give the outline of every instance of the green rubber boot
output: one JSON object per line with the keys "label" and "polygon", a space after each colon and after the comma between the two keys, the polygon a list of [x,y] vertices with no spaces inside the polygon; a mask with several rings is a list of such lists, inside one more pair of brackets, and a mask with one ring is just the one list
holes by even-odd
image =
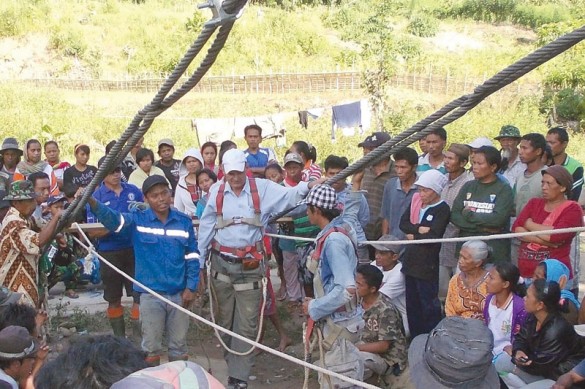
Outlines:
{"label": "green rubber boot", "polygon": [[125,337],[125,327],[124,316],[120,316],[120,317],[113,318],[109,318],[110,324],[113,330],[114,335],[117,336],[121,337]]}

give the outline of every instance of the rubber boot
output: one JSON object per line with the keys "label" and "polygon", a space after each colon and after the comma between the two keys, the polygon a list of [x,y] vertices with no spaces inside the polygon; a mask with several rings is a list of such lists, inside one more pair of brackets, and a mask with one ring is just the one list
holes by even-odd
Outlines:
{"label": "rubber boot", "polygon": [[125,325],[124,318],[125,317],[122,316],[115,318],[109,318],[110,324],[113,330],[114,335],[120,337],[125,337]]}
{"label": "rubber boot", "polygon": [[120,307],[109,307],[107,310],[107,315],[109,320],[115,336],[125,337],[125,331],[124,312],[123,307],[119,306]]}
{"label": "rubber boot", "polygon": [[145,360],[148,366],[151,367],[159,366],[160,364],[160,356],[147,356]]}
{"label": "rubber boot", "polygon": [[142,331],[140,318],[139,311],[139,307],[136,303],[132,308],[130,314],[130,320],[132,332],[130,339],[135,345],[140,345],[142,341]]}
{"label": "rubber boot", "polygon": [[132,332],[130,339],[134,344],[139,345],[141,344],[142,340],[142,333],[141,324],[140,320],[130,319],[130,321]]}

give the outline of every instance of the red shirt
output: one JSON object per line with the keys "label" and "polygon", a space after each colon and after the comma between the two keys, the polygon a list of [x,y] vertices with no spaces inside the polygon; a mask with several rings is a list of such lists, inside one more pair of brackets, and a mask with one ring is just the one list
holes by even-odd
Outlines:
{"label": "red shirt", "polygon": [[[529,242],[521,242],[518,264],[521,276],[531,278],[537,265],[543,260],[550,258],[557,259],[564,264],[570,269],[572,278],[572,270],[570,258],[570,249],[571,241],[577,233],[552,234],[549,241],[560,246],[558,247],[543,247],[537,251],[533,258],[523,254],[523,250],[527,250]],[[534,223],[542,224],[549,214],[544,208],[547,200],[540,198],[531,198],[518,216],[511,230],[515,231],[516,227],[522,227],[530,217]],[[583,226],[583,211],[578,203],[571,201],[571,204],[563,210],[550,229],[557,229],[579,227]]]}

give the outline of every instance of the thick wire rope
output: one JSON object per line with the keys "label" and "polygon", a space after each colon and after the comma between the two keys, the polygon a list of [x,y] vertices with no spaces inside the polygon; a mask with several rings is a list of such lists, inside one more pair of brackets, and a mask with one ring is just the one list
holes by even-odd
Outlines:
{"label": "thick wire rope", "polygon": [[[403,148],[423,138],[434,130],[451,123],[460,118],[492,94],[506,86],[585,39],[585,25],[558,38],[554,41],[538,49],[504,69],[477,87],[471,94],[463,95],[451,102],[375,149],[334,176],[328,179],[325,184],[331,184],[344,179],[368,166],[372,165],[384,158],[388,157]],[[271,224],[297,207],[293,207],[274,215],[268,220]]]}
{"label": "thick wire rope", "polygon": [[[65,211],[59,222],[54,235],[84,210],[87,201],[95,189],[103,179],[112,166],[119,164],[148,130],[157,116],[161,114],[192,89],[202,78],[211,67],[225,44],[238,14],[246,4],[247,0],[227,0],[223,3],[215,2],[209,2],[210,7],[215,6],[215,18],[205,24],[200,34],[177,65],[171,74],[165,81],[151,102],[138,112],[107,155],[90,183],[81,197],[74,200],[70,207]],[[174,87],[214,33],[219,25],[221,26],[205,57],[192,76],[169,96],[168,95]]]}

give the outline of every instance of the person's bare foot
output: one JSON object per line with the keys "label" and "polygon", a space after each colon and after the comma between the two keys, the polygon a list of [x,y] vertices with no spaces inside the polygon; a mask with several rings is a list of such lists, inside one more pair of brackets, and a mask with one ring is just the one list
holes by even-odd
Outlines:
{"label": "person's bare foot", "polygon": [[280,343],[277,349],[278,351],[283,352],[285,351],[288,346],[292,345],[292,340],[286,335],[282,335],[280,338]]}

